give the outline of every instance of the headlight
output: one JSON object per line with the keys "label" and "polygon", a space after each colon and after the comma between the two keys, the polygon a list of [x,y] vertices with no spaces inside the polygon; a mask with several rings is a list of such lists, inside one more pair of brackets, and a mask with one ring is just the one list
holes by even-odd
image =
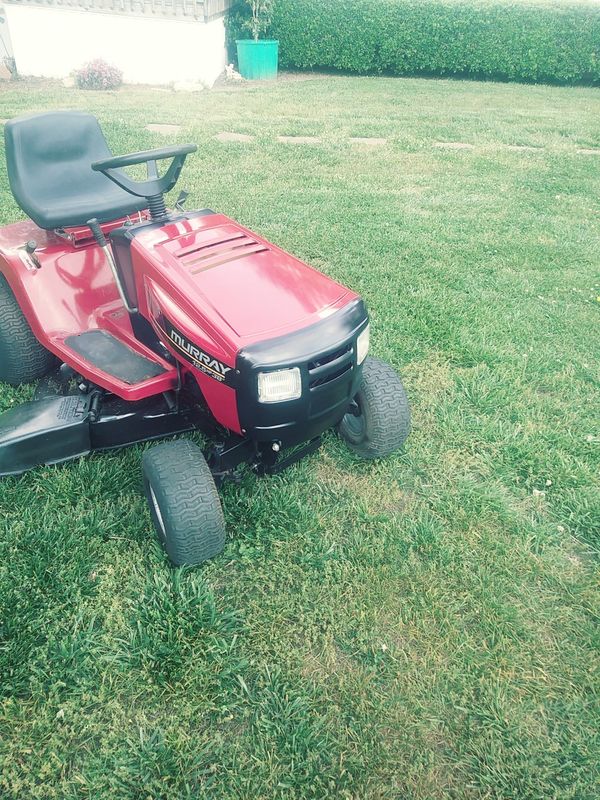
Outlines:
{"label": "headlight", "polygon": [[368,352],[369,346],[369,341],[370,327],[368,323],[364,330],[360,334],[357,339],[356,347],[357,363],[359,365],[363,362]]}
{"label": "headlight", "polygon": [[280,370],[269,372],[262,372],[258,374],[258,396],[259,402],[268,403],[297,399],[301,397],[302,391],[300,369],[296,367],[291,369]]}

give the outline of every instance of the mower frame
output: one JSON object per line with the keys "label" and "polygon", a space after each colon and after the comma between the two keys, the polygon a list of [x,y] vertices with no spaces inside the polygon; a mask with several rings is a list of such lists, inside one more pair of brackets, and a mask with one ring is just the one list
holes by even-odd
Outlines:
{"label": "mower frame", "polygon": [[210,442],[203,452],[216,483],[219,487],[226,479],[235,480],[237,468],[246,463],[258,475],[278,473],[317,450],[321,443],[321,436],[317,436],[283,454],[277,443],[260,443],[227,430],[218,425],[191,382],[174,390],[135,401],[126,401],[92,384],[82,381],[77,385],[72,370],[64,364],[39,382],[32,400],[0,415],[0,477],[22,474],[39,465],[63,463],[94,452],[104,452],[146,442],[196,431],[204,435]]}

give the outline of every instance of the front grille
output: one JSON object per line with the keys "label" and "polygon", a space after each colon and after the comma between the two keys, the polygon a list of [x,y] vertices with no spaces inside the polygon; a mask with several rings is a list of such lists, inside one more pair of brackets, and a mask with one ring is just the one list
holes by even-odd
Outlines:
{"label": "front grille", "polygon": [[341,348],[333,352],[321,357],[317,360],[309,362],[308,365],[309,373],[317,368],[325,365],[341,357],[352,349],[352,344],[348,343]]}
{"label": "front grille", "polygon": [[353,364],[349,363],[334,372],[328,374],[325,376],[314,380],[309,383],[309,387],[311,390],[318,387],[330,382],[341,376],[347,372],[352,369],[352,365]]}
{"label": "front grille", "polygon": [[[338,423],[347,410],[350,400],[356,393],[361,375],[361,367],[356,364],[356,340],[361,330],[366,326],[368,319],[363,302],[357,299],[318,322],[294,333],[248,346],[238,353],[236,366],[239,371],[237,394],[237,405],[240,424],[250,438],[260,441],[280,440],[285,446],[310,440]],[[288,369],[294,367],[300,368],[303,391],[301,397],[296,400],[270,404],[258,403],[257,374],[265,370]]]}
{"label": "front grille", "polygon": [[339,378],[353,368],[353,347],[351,342],[345,345],[308,363],[309,383],[309,388],[311,391],[319,388]]}

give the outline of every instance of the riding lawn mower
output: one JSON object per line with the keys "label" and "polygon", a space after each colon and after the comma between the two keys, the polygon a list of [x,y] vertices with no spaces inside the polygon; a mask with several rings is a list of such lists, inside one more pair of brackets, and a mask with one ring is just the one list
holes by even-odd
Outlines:
{"label": "riding lawn mower", "polygon": [[[401,448],[410,430],[409,406],[400,378],[388,364],[369,356],[369,317],[361,297],[229,218],[208,209],[185,211],[183,193],[170,211],[163,196],[175,186],[187,156],[196,150],[195,144],[177,145],[114,157],[94,116],[69,110],[24,116],[5,123],[7,173],[15,200],[30,219],[0,229],[0,380],[14,385],[39,380],[33,399],[0,414],[0,476],[18,475],[42,464],[56,464],[88,454],[161,438],[170,440],[145,450],[142,459],[143,482],[153,522],[167,554],[174,564],[197,564],[220,553],[225,544],[225,525],[217,488],[227,479],[235,480],[244,464],[260,475],[277,473],[320,447],[322,434],[333,427],[360,458],[381,458]],[[179,435],[196,430],[204,434],[205,450]],[[145,164],[146,178],[134,179],[124,168]],[[158,161],[170,162],[160,176]]]}

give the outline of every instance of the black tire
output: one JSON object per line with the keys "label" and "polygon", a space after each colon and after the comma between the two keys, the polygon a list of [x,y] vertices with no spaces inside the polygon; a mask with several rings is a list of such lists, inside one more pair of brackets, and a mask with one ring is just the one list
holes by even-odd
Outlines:
{"label": "black tire", "polygon": [[42,377],[58,363],[58,359],[40,344],[34,335],[5,277],[0,274],[0,381],[15,385],[32,381]]}
{"label": "black tire", "polygon": [[347,413],[340,422],[338,430],[341,436],[355,453],[366,460],[385,457],[401,448],[410,432],[411,424],[410,408],[404,387],[398,375],[390,365],[376,358],[367,357],[364,363],[361,387],[354,399],[356,413]]}
{"label": "black tire", "polygon": [[178,440],[158,445],[145,452],[142,459],[144,488],[150,511],[159,539],[171,561],[176,565],[196,565],[219,554],[225,545],[225,523],[220,500],[214,480],[200,448],[188,440]]}

